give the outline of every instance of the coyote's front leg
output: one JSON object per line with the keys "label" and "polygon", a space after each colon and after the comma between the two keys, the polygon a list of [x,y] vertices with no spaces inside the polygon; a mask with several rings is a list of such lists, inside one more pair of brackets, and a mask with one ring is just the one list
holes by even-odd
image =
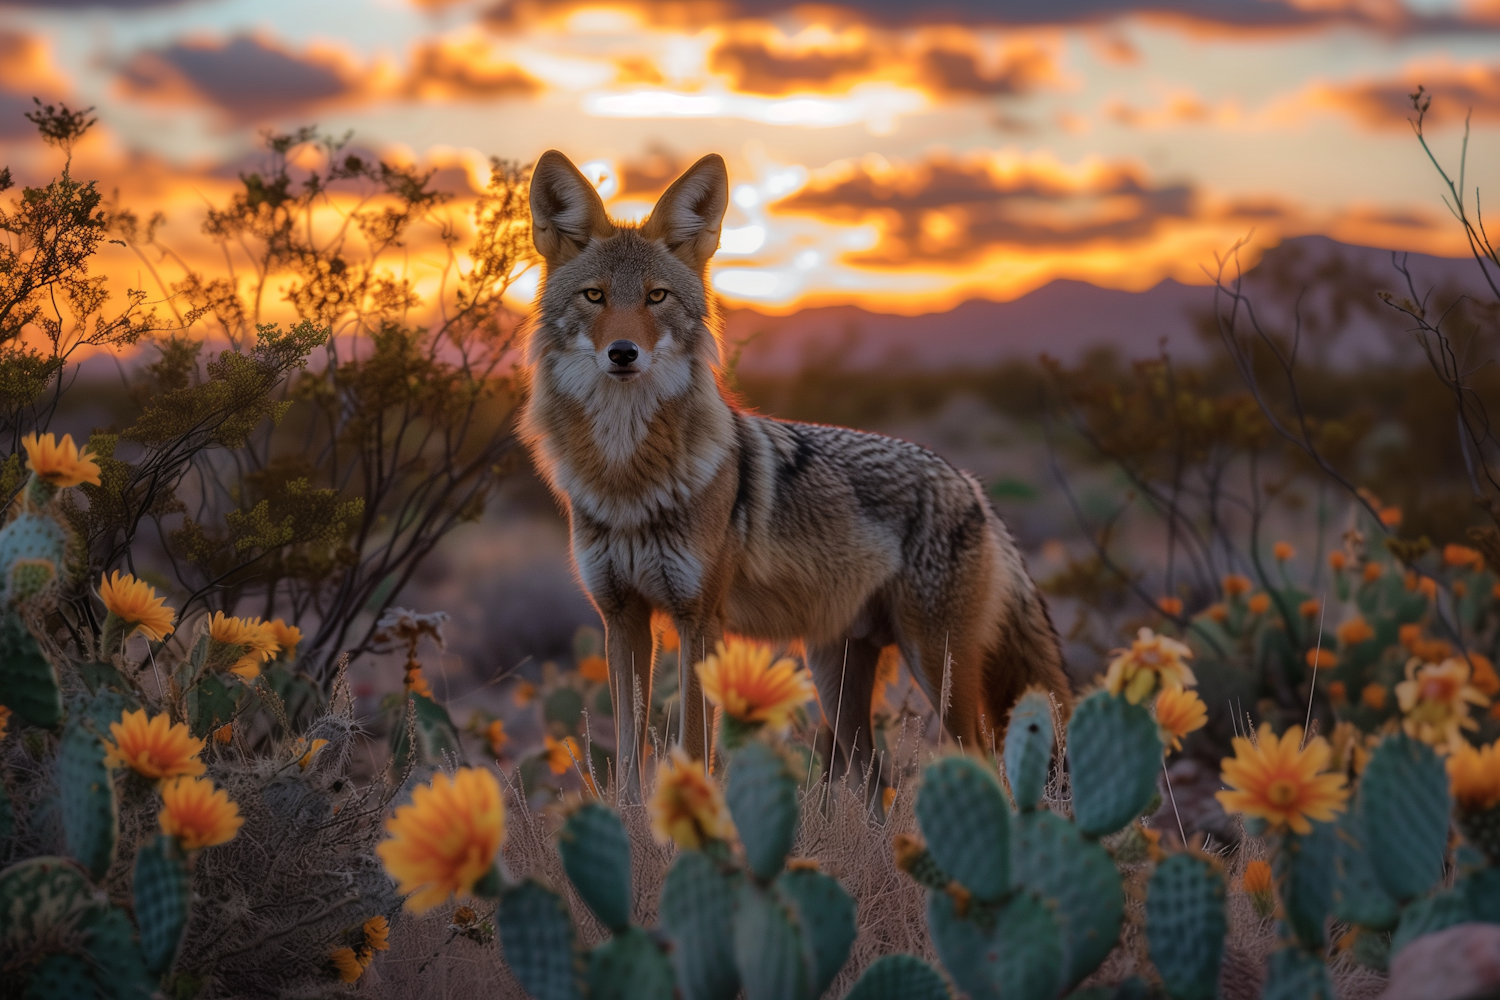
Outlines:
{"label": "coyote's front leg", "polygon": [[713,615],[701,618],[679,619],[676,623],[680,639],[678,666],[680,699],[682,707],[682,737],[681,744],[688,755],[696,760],[704,759],[714,739],[714,718],[711,705],[706,704],[696,666],[714,652],[723,635],[723,627],[717,616]]}
{"label": "coyote's front leg", "polygon": [[632,801],[640,801],[646,737],[647,713],[650,705],[652,653],[651,608],[643,597],[633,594],[601,608],[604,625],[609,678],[617,737],[617,781],[622,792]]}

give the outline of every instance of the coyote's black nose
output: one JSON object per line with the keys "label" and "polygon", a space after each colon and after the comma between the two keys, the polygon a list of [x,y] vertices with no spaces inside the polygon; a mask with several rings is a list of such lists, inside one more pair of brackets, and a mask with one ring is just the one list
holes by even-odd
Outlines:
{"label": "coyote's black nose", "polygon": [[639,354],[638,348],[633,342],[626,340],[618,340],[610,344],[606,354],[613,365],[623,367],[632,364],[637,358]]}

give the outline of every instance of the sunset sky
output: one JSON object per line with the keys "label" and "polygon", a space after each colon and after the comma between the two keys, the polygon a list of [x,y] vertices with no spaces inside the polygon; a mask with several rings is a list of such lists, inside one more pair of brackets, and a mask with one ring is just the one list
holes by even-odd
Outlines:
{"label": "sunset sky", "polygon": [[1465,112],[1472,107],[1469,182],[1494,188],[1500,153],[1500,4],[1432,0],[1164,0],[1156,4],[1089,0],[876,0],[844,6],[785,6],[769,0],[718,3],[418,2],[414,0],[34,0],[0,0],[0,162],[32,181],[56,166],[21,117],[34,96],[98,108],[99,131],[78,153],[79,171],[102,179],[143,215],[159,206],[189,240],[205,207],[256,162],[260,131],[312,123],[389,157],[441,168],[467,198],[485,182],[491,154],[528,161],[554,146],[589,168],[616,214],[639,217],[675,173],[708,151],[726,156],[734,192],[713,281],[729,302],[775,312],[839,303],[906,315],[945,309],[975,297],[1009,300],[1061,277],[1141,291],[1167,277],[1202,283],[1201,267],[1247,232],[1260,249],[1299,234],[1456,256],[1466,252],[1409,126],[1408,93],[1420,82],[1435,94],[1428,132],[1439,153],[1455,164]]}

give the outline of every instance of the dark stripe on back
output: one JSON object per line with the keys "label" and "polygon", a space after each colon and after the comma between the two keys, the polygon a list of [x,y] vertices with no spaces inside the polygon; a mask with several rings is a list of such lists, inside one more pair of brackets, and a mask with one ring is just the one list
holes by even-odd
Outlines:
{"label": "dark stripe on back", "polygon": [[752,472],[750,443],[748,437],[746,418],[736,409],[733,413],[738,451],[736,495],[731,511],[730,522],[739,524],[742,531],[749,531],[750,484]]}

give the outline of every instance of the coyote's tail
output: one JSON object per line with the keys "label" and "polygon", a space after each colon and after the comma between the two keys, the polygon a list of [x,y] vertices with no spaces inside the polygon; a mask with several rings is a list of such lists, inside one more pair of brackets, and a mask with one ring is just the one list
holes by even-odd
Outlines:
{"label": "coyote's tail", "polygon": [[1064,718],[1070,713],[1072,700],[1071,686],[1064,667],[1060,642],[1043,597],[1028,580],[1024,580],[1011,601],[1006,602],[1004,617],[993,648],[986,653],[983,676],[984,729],[987,738],[992,730],[997,744],[1002,738],[1012,708],[1023,692],[1031,687],[1039,687],[1052,693],[1060,705]]}

